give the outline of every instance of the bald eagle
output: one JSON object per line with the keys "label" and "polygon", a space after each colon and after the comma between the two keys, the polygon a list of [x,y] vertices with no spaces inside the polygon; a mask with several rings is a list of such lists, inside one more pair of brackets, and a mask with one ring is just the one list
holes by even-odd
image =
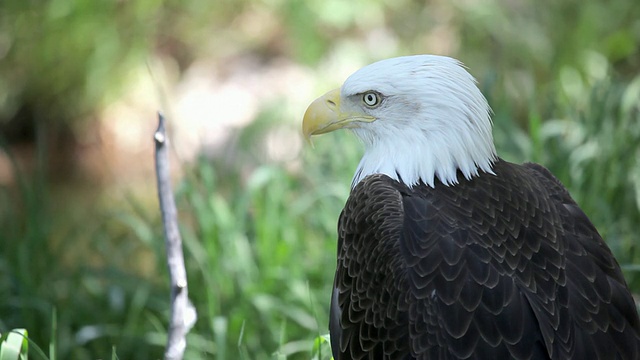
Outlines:
{"label": "bald eagle", "polygon": [[418,55],[385,60],[366,66],[349,77],[342,86],[313,101],[303,117],[303,133],[308,137],[344,128],[352,130],[365,146],[365,152],[355,174],[349,198],[339,218],[337,266],[331,300],[329,329],[334,359],[640,359],[640,323],[636,306],[616,260],[592,223],[563,186],[545,167],[533,163],[513,164],[498,157],[493,143],[490,107],[471,76],[459,61],[444,56]]}

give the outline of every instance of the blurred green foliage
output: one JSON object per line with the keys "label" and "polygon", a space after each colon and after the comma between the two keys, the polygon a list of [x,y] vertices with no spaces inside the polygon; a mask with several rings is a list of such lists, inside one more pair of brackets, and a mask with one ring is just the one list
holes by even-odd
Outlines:
{"label": "blurred green foliage", "polygon": [[[354,59],[363,64],[381,57],[413,53],[449,53],[467,63],[493,107],[497,149],[503,158],[514,161],[537,161],[549,167],[568,187],[607,240],[623,267],[634,292],[640,292],[640,253],[636,234],[640,221],[640,4],[633,0],[601,2],[563,1],[400,1],[276,0],[250,1],[106,0],[0,1],[0,146],[11,157],[10,145],[20,133],[11,129],[32,128],[37,164],[35,173],[23,171],[15,164],[16,187],[0,187],[0,333],[26,327],[32,340],[64,359],[107,358],[114,350],[119,358],[160,359],[165,342],[169,294],[161,230],[156,206],[140,194],[99,192],[90,184],[64,193],[49,180],[48,154],[57,151],[44,140],[52,128],[92,121],[103,105],[118,97],[132,69],[156,55],[174,60],[180,72],[200,58],[222,59],[244,52],[264,62],[281,56],[312,67],[331,59]],[[285,163],[272,161],[262,155],[259,146],[273,127],[297,129],[298,123],[284,118],[276,102],[237,135],[231,159],[199,159],[176,186],[192,298],[200,316],[188,339],[187,358],[248,359],[327,359],[327,314],[335,260],[335,226],[362,150],[350,134],[338,133],[316,140],[315,149],[305,148],[299,158]]]}
{"label": "blurred green foliage", "polygon": [[136,61],[140,61],[142,56],[149,48],[156,27],[155,18],[159,1],[100,1],[77,0],[25,1],[11,0],[0,3],[0,125],[18,117],[20,121],[66,122],[85,118],[113,94]]}

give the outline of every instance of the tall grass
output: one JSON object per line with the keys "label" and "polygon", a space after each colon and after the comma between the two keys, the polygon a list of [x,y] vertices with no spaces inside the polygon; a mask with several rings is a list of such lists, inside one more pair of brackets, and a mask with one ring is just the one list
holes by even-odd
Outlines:
{"label": "tall grass", "polygon": [[[18,181],[16,187],[0,188],[0,284],[0,333],[19,327],[27,329],[31,339],[43,349],[49,349],[49,358],[76,359],[108,357],[115,343],[123,354],[136,354],[142,358],[156,358],[162,355],[162,348],[140,344],[153,325],[148,319],[161,316],[166,307],[163,301],[166,285],[142,278],[122,264],[135,258],[130,251],[140,247],[141,241],[132,225],[117,220],[113,213],[91,207],[78,209],[79,198],[72,199],[51,193],[51,184],[47,177],[48,154],[49,148],[41,136],[37,144],[38,157],[34,172],[30,174],[13,161],[13,173]],[[13,160],[11,151],[0,137],[0,148]],[[135,212],[125,208],[126,216],[131,223],[138,217]],[[138,226],[152,227],[153,219],[138,221]],[[87,195],[82,188],[77,188],[77,196]],[[117,235],[126,237],[126,242],[120,242]],[[40,124],[39,134],[47,130]]]}
{"label": "tall grass", "polygon": [[[345,163],[355,163],[358,159],[352,149],[340,152],[341,145],[335,143],[318,145],[326,150],[332,145],[334,151],[322,153],[329,156],[323,168],[314,166],[295,171],[286,170],[287,164],[260,164],[259,159],[249,157],[225,166],[222,161],[212,163],[202,158],[178,188],[178,196],[182,201],[184,238],[188,256],[192,259],[187,265],[191,284],[202,290],[192,293],[193,302],[200,304],[200,320],[192,332],[216,341],[203,348],[190,347],[188,358],[206,357],[263,359],[285,357],[295,359],[309,359],[315,338],[327,332],[327,304],[333,277],[331,269],[335,262],[335,234],[336,220],[349,188],[349,177],[341,167]],[[253,129],[246,129],[243,135],[248,143],[261,142],[249,136]],[[303,161],[320,160],[317,154],[305,153]],[[246,164],[256,164],[248,170]]]}

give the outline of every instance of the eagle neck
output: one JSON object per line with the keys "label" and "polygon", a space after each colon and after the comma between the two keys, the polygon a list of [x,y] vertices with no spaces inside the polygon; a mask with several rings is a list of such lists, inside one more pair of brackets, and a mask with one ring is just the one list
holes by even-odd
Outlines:
{"label": "eagle neck", "polygon": [[[452,136],[447,133],[430,133],[429,137],[422,132],[404,132],[395,136],[387,136],[375,139],[359,136],[365,144],[365,152],[358,166],[352,182],[352,188],[367,176],[375,174],[384,174],[411,187],[422,182],[431,187],[435,186],[436,180],[447,186],[458,184],[460,175],[468,180],[483,172],[494,174],[492,167],[497,160],[497,156],[492,142],[479,142],[474,139],[460,136]],[[389,143],[383,139],[403,139],[403,142]]]}

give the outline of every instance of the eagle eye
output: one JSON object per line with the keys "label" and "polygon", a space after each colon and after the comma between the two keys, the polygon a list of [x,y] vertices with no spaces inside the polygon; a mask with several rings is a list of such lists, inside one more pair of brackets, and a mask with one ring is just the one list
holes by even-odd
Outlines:
{"label": "eagle eye", "polygon": [[365,105],[369,107],[375,107],[379,105],[381,101],[381,95],[376,92],[371,91],[364,93],[362,98]]}

